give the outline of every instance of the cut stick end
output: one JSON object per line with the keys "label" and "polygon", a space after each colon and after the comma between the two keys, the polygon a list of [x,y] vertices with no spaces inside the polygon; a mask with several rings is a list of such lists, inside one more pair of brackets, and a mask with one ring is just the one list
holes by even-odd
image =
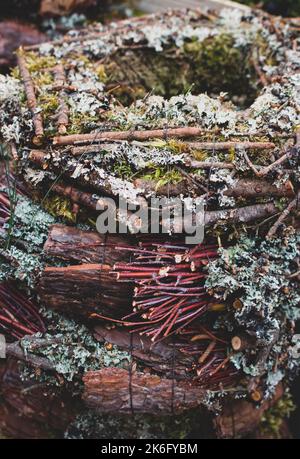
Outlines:
{"label": "cut stick end", "polygon": [[232,338],[231,343],[232,347],[235,351],[239,351],[241,349],[242,345],[242,341],[240,337],[236,336]]}
{"label": "cut stick end", "polygon": [[43,142],[43,136],[41,135],[37,135],[35,136],[34,136],[32,141],[34,145],[39,146],[41,146]]}
{"label": "cut stick end", "polygon": [[252,400],[255,402],[260,402],[262,399],[262,393],[258,390],[254,390],[250,395]]}

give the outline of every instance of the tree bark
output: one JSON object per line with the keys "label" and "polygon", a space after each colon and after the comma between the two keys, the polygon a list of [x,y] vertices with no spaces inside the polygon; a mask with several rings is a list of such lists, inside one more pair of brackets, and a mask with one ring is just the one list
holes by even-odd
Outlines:
{"label": "tree bark", "polygon": [[[76,415],[82,402],[71,394],[64,388],[53,386],[49,387],[44,383],[40,383],[33,381],[24,381],[21,376],[21,370],[18,359],[10,357],[0,362],[0,387],[1,393],[0,416],[0,429],[1,433],[14,438],[24,439],[49,438],[49,436],[56,438],[61,437],[68,425]],[[39,372],[39,366],[35,367]]]}
{"label": "tree bark", "polygon": [[[233,185],[224,191],[224,195],[237,198],[241,197],[250,198],[259,198],[263,196],[286,197],[291,197],[295,195],[292,183],[288,180],[279,187],[270,183],[265,180],[255,179],[241,179],[236,180]],[[143,189],[147,192],[155,191],[160,194],[165,195],[179,196],[181,193],[186,194],[188,190],[186,180],[182,180],[180,183],[165,185],[157,187],[157,181],[137,179],[134,182],[135,186]],[[214,193],[213,189],[210,193]],[[209,182],[204,184],[209,185]]]}
{"label": "tree bark", "polygon": [[187,378],[188,374],[188,369],[191,368],[195,361],[194,355],[184,355],[170,340],[166,340],[154,343],[148,338],[135,333],[131,335],[128,331],[118,327],[109,329],[102,325],[97,325],[94,329],[94,337],[101,342],[106,342],[116,345],[120,348],[131,352],[132,357],[143,364],[143,366],[150,368],[156,372],[162,374],[166,377],[174,377],[177,379]]}
{"label": "tree bark", "polygon": [[87,9],[92,6],[95,6],[96,0],[71,0],[73,1],[67,0],[42,0],[40,5],[39,14],[43,16],[64,16],[69,14],[74,11],[82,10]]}
{"label": "tree bark", "polygon": [[112,267],[116,262],[123,261],[129,261],[129,256],[127,252],[115,249],[115,246],[126,245],[124,239],[115,235],[103,235],[95,231],[82,231],[77,228],[60,224],[55,224],[50,229],[47,240],[44,246],[45,254],[51,257],[63,259],[74,263],[101,263],[108,264]]}
{"label": "tree bark", "polygon": [[235,401],[231,400],[228,401],[225,406],[221,416],[217,416],[214,421],[215,426],[218,436],[222,438],[237,438],[255,431],[260,423],[263,413],[278,401],[283,396],[283,386],[279,384],[273,397],[271,400],[266,400],[258,407],[250,401],[244,400]]}
{"label": "tree bark", "polygon": [[196,385],[183,381],[177,381],[173,379],[162,378],[156,375],[137,372],[131,372],[119,368],[110,367],[97,371],[91,371],[86,373],[83,378],[84,384],[84,390],[83,399],[87,404],[90,407],[101,412],[122,413],[132,413],[171,414],[194,408],[201,406],[205,393],[204,389]]}
{"label": "tree bark", "polygon": [[[247,223],[269,217],[278,213],[278,209],[273,202],[262,204],[260,204],[232,209],[228,209],[212,211],[207,211],[202,215],[193,215],[193,221],[191,225],[190,219],[184,220],[175,218],[171,223],[173,228],[174,233],[180,232],[183,224],[186,232],[192,234],[194,233],[196,225],[201,225],[212,226],[218,223],[222,224],[223,223],[229,224],[236,223]],[[167,219],[161,223],[164,229],[169,229],[170,223]]]}
{"label": "tree bark", "polygon": [[106,264],[83,264],[81,265],[62,267],[46,267],[42,273],[39,281],[37,287],[41,300],[46,306],[60,311],[61,313],[66,312],[72,315],[80,315],[88,319],[92,313],[97,313],[110,316],[108,317],[119,318],[130,312],[130,306],[132,295],[132,287],[128,284],[120,286],[111,274],[111,266]]}

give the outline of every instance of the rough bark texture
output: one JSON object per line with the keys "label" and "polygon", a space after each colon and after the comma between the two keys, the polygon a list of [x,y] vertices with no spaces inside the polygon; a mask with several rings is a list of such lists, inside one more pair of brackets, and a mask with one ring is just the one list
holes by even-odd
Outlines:
{"label": "rough bark texture", "polygon": [[[290,197],[294,195],[293,186],[289,180],[278,187],[264,180],[256,179],[237,179],[231,187],[224,191],[224,195],[233,197],[258,198],[262,196],[275,197]],[[170,184],[157,187],[157,182],[149,180],[136,179],[134,183],[136,187],[146,190],[146,192],[155,191],[163,195],[179,196],[181,193],[186,194],[187,188],[186,180],[182,180],[181,182],[174,184]]]}
{"label": "rough bark texture", "polygon": [[37,102],[34,85],[29,72],[26,66],[25,58],[19,53],[17,58],[21,76],[23,82],[27,100],[28,106],[32,113],[33,122],[35,131],[35,137],[32,141],[36,144],[39,144],[44,133],[43,126],[43,119],[41,114],[38,110]]}
{"label": "rough bark texture", "polygon": [[48,238],[44,246],[45,253],[49,256],[66,260],[70,262],[83,263],[102,263],[112,265],[116,262],[121,261],[129,261],[129,256],[125,251],[121,251],[114,248],[117,245],[125,245],[124,240],[120,237],[113,235],[103,235],[95,231],[82,231],[75,227],[57,224],[51,227],[49,233]]}
{"label": "rough bark texture", "polygon": [[58,438],[62,436],[64,431],[68,425],[75,416],[80,402],[70,395],[66,390],[56,387],[46,387],[45,384],[33,382],[24,382],[21,378],[21,370],[18,361],[13,358],[9,358],[0,362],[0,386],[1,392],[0,417],[0,429],[2,433],[9,437],[22,439],[37,438],[49,438],[49,435],[53,437]]}
{"label": "rough bark texture", "polygon": [[262,196],[275,197],[288,197],[294,195],[294,190],[291,182],[287,181],[278,187],[264,180],[254,179],[238,179],[234,184],[234,185],[224,192],[224,195],[235,197],[258,198]]}
{"label": "rough bark texture", "polygon": [[191,367],[194,362],[193,356],[185,355],[181,352],[168,340],[161,341],[157,343],[153,343],[149,338],[135,334],[130,334],[123,328],[118,328],[108,329],[101,325],[97,325],[94,330],[94,337],[101,342],[107,342],[116,345],[120,348],[131,352],[132,357],[143,363],[143,365],[163,374],[166,377],[186,378],[187,374],[187,370]]}
{"label": "rough bark texture", "polygon": [[19,342],[15,342],[15,343],[8,344],[6,347],[6,354],[11,357],[15,358],[18,360],[24,361],[28,363],[36,368],[42,369],[47,371],[50,370],[50,371],[54,370],[54,368],[50,361],[46,358],[37,356],[34,354],[29,353],[25,353],[23,349],[19,344]]}
{"label": "rough bark texture", "polygon": [[40,6],[39,14],[47,16],[62,16],[67,15],[75,11],[85,9],[95,5],[97,2],[97,0],[42,0]]}
{"label": "rough bark texture", "polygon": [[87,318],[93,313],[97,313],[119,318],[129,312],[132,295],[132,289],[130,285],[124,284],[120,290],[120,286],[111,274],[111,266],[100,264],[82,264],[82,265],[63,267],[47,267],[42,273],[38,286],[38,290],[42,303],[61,312],[67,312],[71,314],[83,316]]}
{"label": "rough bark texture", "polygon": [[147,413],[158,414],[162,412],[166,414],[179,412],[200,406],[206,391],[198,386],[193,386],[189,383],[185,382],[178,382],[173,379],[160,378],[160,376],[137,372],[129,372],[123,369],[109,367],[98,371],[87,372],[83,378],[85,387],[83,396],[83,400],[91,407],[102,412],[131,413]]}
{"label": "rough bark texture", "polygon": [[63,88],[66,83],[65,71],[62,64],[58,64],[54,70],[54,74],[55,84],[57,87],[61,86],[59,97],[59,106],[57,112],[57,125],[59,134],[65,134],[67,130],[67,127],[69,123],[69,111],[68,106],[66,102],[67,95]]}

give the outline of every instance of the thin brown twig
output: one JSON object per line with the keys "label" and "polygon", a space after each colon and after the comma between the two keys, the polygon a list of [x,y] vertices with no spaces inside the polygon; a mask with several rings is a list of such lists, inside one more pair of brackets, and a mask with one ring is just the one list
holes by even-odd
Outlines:
{"label": "thin brown twig", "polygon": [[284,154],[278,159],[268,166],[258,169],[252,162],[245,151],[243,153],[245,160],[250,168],[254,172],[257,177],[263,177],[275,169],[279,166],[280,166],[291,157],[294,153],[294,149],[291,149]]}
{"label": "thin brown twig", "polygon": [[[204,129],[197,127],[180,127],[176,128],[147,130],[112,131],[107,131],[85,134],[78,134],[61,137],[60,135],[53,138],[53,145],[72,145],[89,143],[95,143],[112,140],[126,140],[128,141],[137,140],[141,141],[153,138],[164,138],[166,139],[174,137],[183,138],[202,136],[206,132]],[[199,148],[211,150],[215,149],[219,150],[242,147],[248,149],[271,149],[275,148],[275,144],[272,142],[247,142],[199,142],[190,145],[195,148]]]}
{"label": "thin brown twig", "polygon": [[194,149],[209,150],[226,150],[242,148],[247,150],[252,149],[260,150],[267,149],[272,149],[276,146],[273,142],[259,141],[255,142],[247,141],[231,141],[221,142],[215,141],[217,142],[189,142],[187,143],[190,147]]}
{"label": "thin brown twig", "polygon": [[68,114],[69,112],[68,107],[65,101],[66,95],[65,91],[63,88],[65,84],[66,79],[64,69],[62,64],[59,64],[53,68],[55,83],[56,87],[61,87],[59,97],[59,104],[57,116],[57,122],[58,130],[59,134],[65,134],[67,130],[67,127],[69,123],[69,118]]}
{"label": "thin brown twig", "polygon": [[283,222],[289,215],[293,210],[295,207],[296,209],[300,196],[300,192],[299,192],[296,198],[292,200],[273,225],[267,234],[267,238],[269,239],[273,237],[276,233],[279,227]]}
{"label": "thin brown twig", "polygon": [[79,134],[64,136],[65,137],[59,136],[53,138],[53,145],[72,145],[89,143],[88,144],[101,142],[111,140],[148,140],[152,138],[165,138],[165,139],[173,137],[192,137],[204,135],[205,131],[201,128],[195,127],[180,127],[182,128],[162,129],[149,130],[109,131],[105,132],[105,131],[86,134]]}
{"label": "thin brown twig", "polygon": [[36,144],[39,145],[44,134],[42,114],[38,110],[37,101],[33,82],[31,78],[29,70],[27,68],[25,60],[22,54],[20,52],[17,57],[18,61],[18,65],[23,82],[26,96],[27,100],[28,106],[32,113],[35,132],[35,137],[32,141]]}

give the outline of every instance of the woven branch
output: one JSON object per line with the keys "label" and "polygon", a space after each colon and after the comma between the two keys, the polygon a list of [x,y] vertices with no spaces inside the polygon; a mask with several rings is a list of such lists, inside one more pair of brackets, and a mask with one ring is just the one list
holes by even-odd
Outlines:
{"label": "woven branch", "polygon": [[[57,136],[53,138],[53,145],[70,145],[87,143],[87,144],[113,140],[128,140],[126,141],[136,140],[141,141],[153,138],[162,138],[166,139],[174,137],[182,138],[197,137],[202,135],[206,132],[204,129],[195,127],[181,127],[183,128],[158,129],[141,131],[137,130],[127,131],[114,131],[100,132],[88,134],[83,134],[69,135],[62,137]],[[271,149],[275,147],[275,143],[269,142],[222,142],[218,147],[218,143],[208,142],[194,143],[194,148],[201,148],[210,150],[217,149],[229,149],[233,147],[238,148],[243,147],[247,149],[253,148],[258,149]]]}
{"label": "woven branch", "polygon": [[[61,88],[59,96],[59,104],[57,116],[57,122],[58,130],[59,134],[65,134],[67,130],[67,127],[69,123],[69,118],[68,114],[69,112],[68,107],[65,101],[66,95],[65,90]],[[62,64],[58,64],[54,69],[54,80],[55,86],[63,88],[66,82],[65,72]]]}
{"label": "woven branch", "polygon": [[[293,186],[289,180],[278,187],[266,181],[258,179],[237,179],[230,187],[223,192],[224,195],[239,198],[239,197],[252,198],[258,198],[262,196],[275,197],[291,197],[295,194]],[[184,180],[176,184],[169,184],[158,187],[156,181],[137,179],[134,182],[136,187],[146,190],[148,192],[155,191],[163,195],[179,196],[181,193],[186,193],[186,184]],[[205,182],[206,187],[210,184],[208,179],[208,183]],[[212,189],[211,191],[212,195],[214,192]]]}
{"label": "woven branch", "polygon": [[42,116],[38,109],[34,86],[29,72],[26,66],[25,58],[19,53],[17,57],[18,61],[18,65],[23,82],[25,90],[28,106],[32,112],[33,120],[35,131],[35,135],[36,137],[32,140],[35,144],[39,145],[44,134],[43,125],[43,121]]}

